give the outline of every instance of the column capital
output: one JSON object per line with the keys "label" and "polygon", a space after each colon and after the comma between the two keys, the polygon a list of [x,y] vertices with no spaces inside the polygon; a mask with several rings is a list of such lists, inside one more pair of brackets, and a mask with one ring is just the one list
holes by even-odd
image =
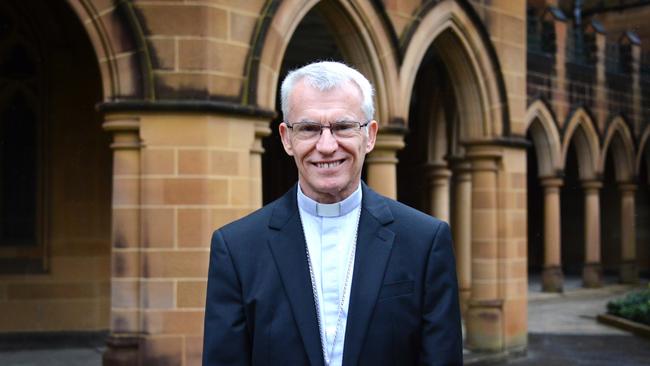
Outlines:
{"label": "column capital", "polygon": [[264,138],[271,135],[272,131],[270,127],[269,128],[269,123],[265,121],[256,121],[254,130],[255,132],[255,137],[258,138]]}
{"label": "column capital", "polygon": [[365,161],[369,164],[378,163],[386,163],[397,164],[398,160],[396,157],[396,152],[404,148],[405,144],[403,134],[399,133],[394,133],[391,131],[381,132],[381,128],[379,133],[378,133],[375,145],[373,151],[368,154]]}
{"label": "column capital", "polygon": [[250,151],[255,154],[264,154],[265,150],[262,143],[262,139],[270,135],[271,135],[272,131],[270,127],[268,122],[264,121],[256,121],[254,126],[254,135],[255,139]]}
{"label": "column capital", "polygon": [[498,162],[502,156],[502,147],[487,143],[483,144],[475,143],[467,146],[466,158],[471,162],[472,171],[498,171]]}
{"label": "column capital", "polygon": [[397,151],[402,149],[405,147],[404,136],[403,132],[396,132],[392,130],[383,130],[380,128],[376,137],[375,150],[388,150]]}
{"label": "column capital", "polygon": [[540,180],[540,185],[545,188],[558,188],[562,186],[564,182],[562,178],[558,177],[541,177]]}
{"label": "column capital", "polygon": [[435,163],[426,163],[422,166],[428,173],[428,177],[433,179],[438,178],[449,178],[451,175],[451,171],[446,164],[437,162]]}
{"label": "column capital", "polygon": [[105,121],[102,125],[104,130],[112,133],[113,137],[113,141],[110,146],[113,150],[130,150],[139,149],[143,146],[139,136],[140,122],[138,117],[130,115],[112,115],[110,116],[106,116]]}
{"label": "column capital", "polygon": [[582,184],[583,189],[588,190],[598,190],[602,188],[603,184],[601,181],[597,180],[587,180],[581,182]]}
{"label": "column capital", "polygon": [[454,172],[459,171],[467,170],[467,171],[471,170],[471,162],[467,157],[463,156],[458,156],[450,155],[446,157],[447,164],[449,165],[449,166]]}
{"label": "column capital", "polygon": [[619,182],[618,185],[618,189],[623,193],[633,193],[635,192],[637,188],[637,184],[629,182]]}

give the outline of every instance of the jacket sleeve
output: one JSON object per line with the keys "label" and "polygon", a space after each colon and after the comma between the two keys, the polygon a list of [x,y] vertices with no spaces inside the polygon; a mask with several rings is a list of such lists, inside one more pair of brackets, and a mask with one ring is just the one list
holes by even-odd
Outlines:
{"label": "jacket sleeve", "polygon": [[203,366],[250,365],[251,356],[250,339],[243,304],[241,283],[229,249],[221,231],[215,231],[212,238],[208,278],[205,314],[204,331]]}
{"label": "jacket sleeve", "polygon": [[423,317],[421,333],[422,344],[420,358],[420,365],[462,365],[462,336],[455,264],[449,227],[445,222],[438,224],[437,232],[434,236],[427,263],[425,278],[425,292],[423,302]]}

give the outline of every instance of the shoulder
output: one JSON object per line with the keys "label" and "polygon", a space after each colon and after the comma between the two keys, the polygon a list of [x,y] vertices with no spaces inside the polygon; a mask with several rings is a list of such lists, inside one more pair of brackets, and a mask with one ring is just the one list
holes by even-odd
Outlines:
{"label": "shoulder", "polygon": [[236,238],[246,238],[257,237],[258,239],[263,235],[267,235],[269,228],[281,226],[293,213],[297,211],[296,194],[295,186],[281,197],[259,209],[245,216],[225,225],[216,231],[225,237]]}
{"label": "shoulder", "polygon": [[[394,225],[407,227],[418,231],[423,230],[427,231],[432,230],[437,231],[442,226],[447,226],[447,223],[441,220],[395,200],[381,195],[369,188],[363,191],[367,198],[370,206],[372,206],[374,211],[379,213],[382,216],[393,216],[389,218],[392,220]],[[381,214],[383,205],[388,210],[387,214]]]}
{"label": "shoulder", "polygon": [[243,217],[229,223],[216,230],[226,236],[231,237],[235,237],[244,235],[248,235],[253,231],[267,228],[275,203],[275,201]]}

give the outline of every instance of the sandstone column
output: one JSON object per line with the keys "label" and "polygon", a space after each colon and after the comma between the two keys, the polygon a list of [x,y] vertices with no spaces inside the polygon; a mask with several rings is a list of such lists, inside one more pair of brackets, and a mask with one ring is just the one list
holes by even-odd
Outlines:
{"label": "sandstone column", "polygon": [[107,349],[103,356],[103,365],[116,365],[137,364],[141,328],[140,295],[140,213],[139,209],[140,199],[140,155],[139,120],[133,117],[116,115],[107,117],[102,127],[113,134],[113,182],[112,205],[112,227],[111,240],[112,250],[110,334],[107,340]]}
{"label": "sandstone column", "polygon": [[544,292],[563,292],[563,278],[561,258],[561,222],[560,199],[560,187],[563,183],[561,179],[552,177],[542,179],[541,184],[544,189],[544,265],[542,276],[542,287]]}
{"label": "sandstone column", "polygon": [[449,209],[450,179],[451,173],[445,164],[432,164],[427,166],[429,172],[428,176],[431,201],[430,203],[431,211],[431,215],[449,223],[450,217]]}
{"label": "sandstone column", "polygon": [[585,261],[583,269],[583,285],[586,287],[600,287],[602,284],[601,251],[600,211],[599,193],[602,183],[598,181],[583,181],[584,196],[584,210],[585,222],[584,226],[585,234]]}
{"label": "sandstone column", "polygon": [[621,193],[621,247],[622,251],[621,256],[620,281],[624,283],[638,283],[638,271],[636,261],[636,256],[635,205],[635,198],[636,184],[623,183],[618,186]]}
{"label": "sandstone column", "polygon": [[497,196],[498,186],[497,178],[499,157],[496,151],[491,150],[489,146],[478,146],[469,149],[468,154],[472,164],[472,213],[471,222],[472,244],[472,261],[471,272],[472,276],[471,295],[466,317],[467,337],[467,347],[473,350],[494,352],[504,348],[503,318],[503,299],[499,297],[498,268],[498,213]]}
{"label": "sandstone column", "polygon": [[382,126],[379,131],[374,149],[366,158],[367,170],[367,182],[370,187],[382,195],[395,199],[397,198],[397,187],[396,166],[398,162],[396,155],[397,151],[402,149],[405,146],[403,136],[404,132],[403,128],[398,128]]}
{"label": "sandstone column", "polygon": [[472,235],[471,228],[472,222],[471,218],[472,214],[472,180],[471,167],[469,161],[458,161],[452,163],[453,174],[454,194],[453,202],[454,206],[452,221],[452,233],[454,242],[460,295],[461,308],[463,315],[466,312],[471,292],[472,275],[471,266],[471,255]]}
{"label": "sandstone column", "polygon": [[271,130],[269,126],[269,122],[259,121],[255,123],[255,136],[253,144],[250,151],[251,155],[250,161],[251,191],[251,203],[254,209],[262,207],[263,200],[262,193],[263,188],[262,175],[262,155],[265,151],[262,144],[263,139],[271,134]]}

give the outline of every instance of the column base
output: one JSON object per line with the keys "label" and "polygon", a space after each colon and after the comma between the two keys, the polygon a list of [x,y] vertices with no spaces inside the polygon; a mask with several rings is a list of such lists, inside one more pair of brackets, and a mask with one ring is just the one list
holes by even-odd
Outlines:
{"label": "column base", "polygon": [[115,366],[138,365],[138,355],[140,339],[136,336],[130,335],[120,335],[112,334],[107,338],[106,343],[107,348],[102,357],[102,366]]}
{"label": "column base", "polygon": [[467,332],[466,337],[466,345],[468,349],[477,352],[497,352],[501,351],[505,348],[503,329],[503,302],[500,300],[494,300],[490,301],[484,300],[479,301],[474,300],[469,302],[465,322]]}
{"label": "column base", "polygon": [[628,284],[635,284],[639,283],[639,278],[637,265],[636,261],[632,260],[633,261],[626,261],[622,262],[620,268],[619,279],[621,283]]}
{"label": "column base", "polygon": [[583,287],[590,288],[597,288],[602,286],[602,269],[600,263],[587,263],[584,264],[582,276],[583,280]]}
{"label": "column base", "polygon": [[542,276],[542,292],[552,292],[563,293],[563,275],[561,267],[557,266],[550,266],[543,269]]}

